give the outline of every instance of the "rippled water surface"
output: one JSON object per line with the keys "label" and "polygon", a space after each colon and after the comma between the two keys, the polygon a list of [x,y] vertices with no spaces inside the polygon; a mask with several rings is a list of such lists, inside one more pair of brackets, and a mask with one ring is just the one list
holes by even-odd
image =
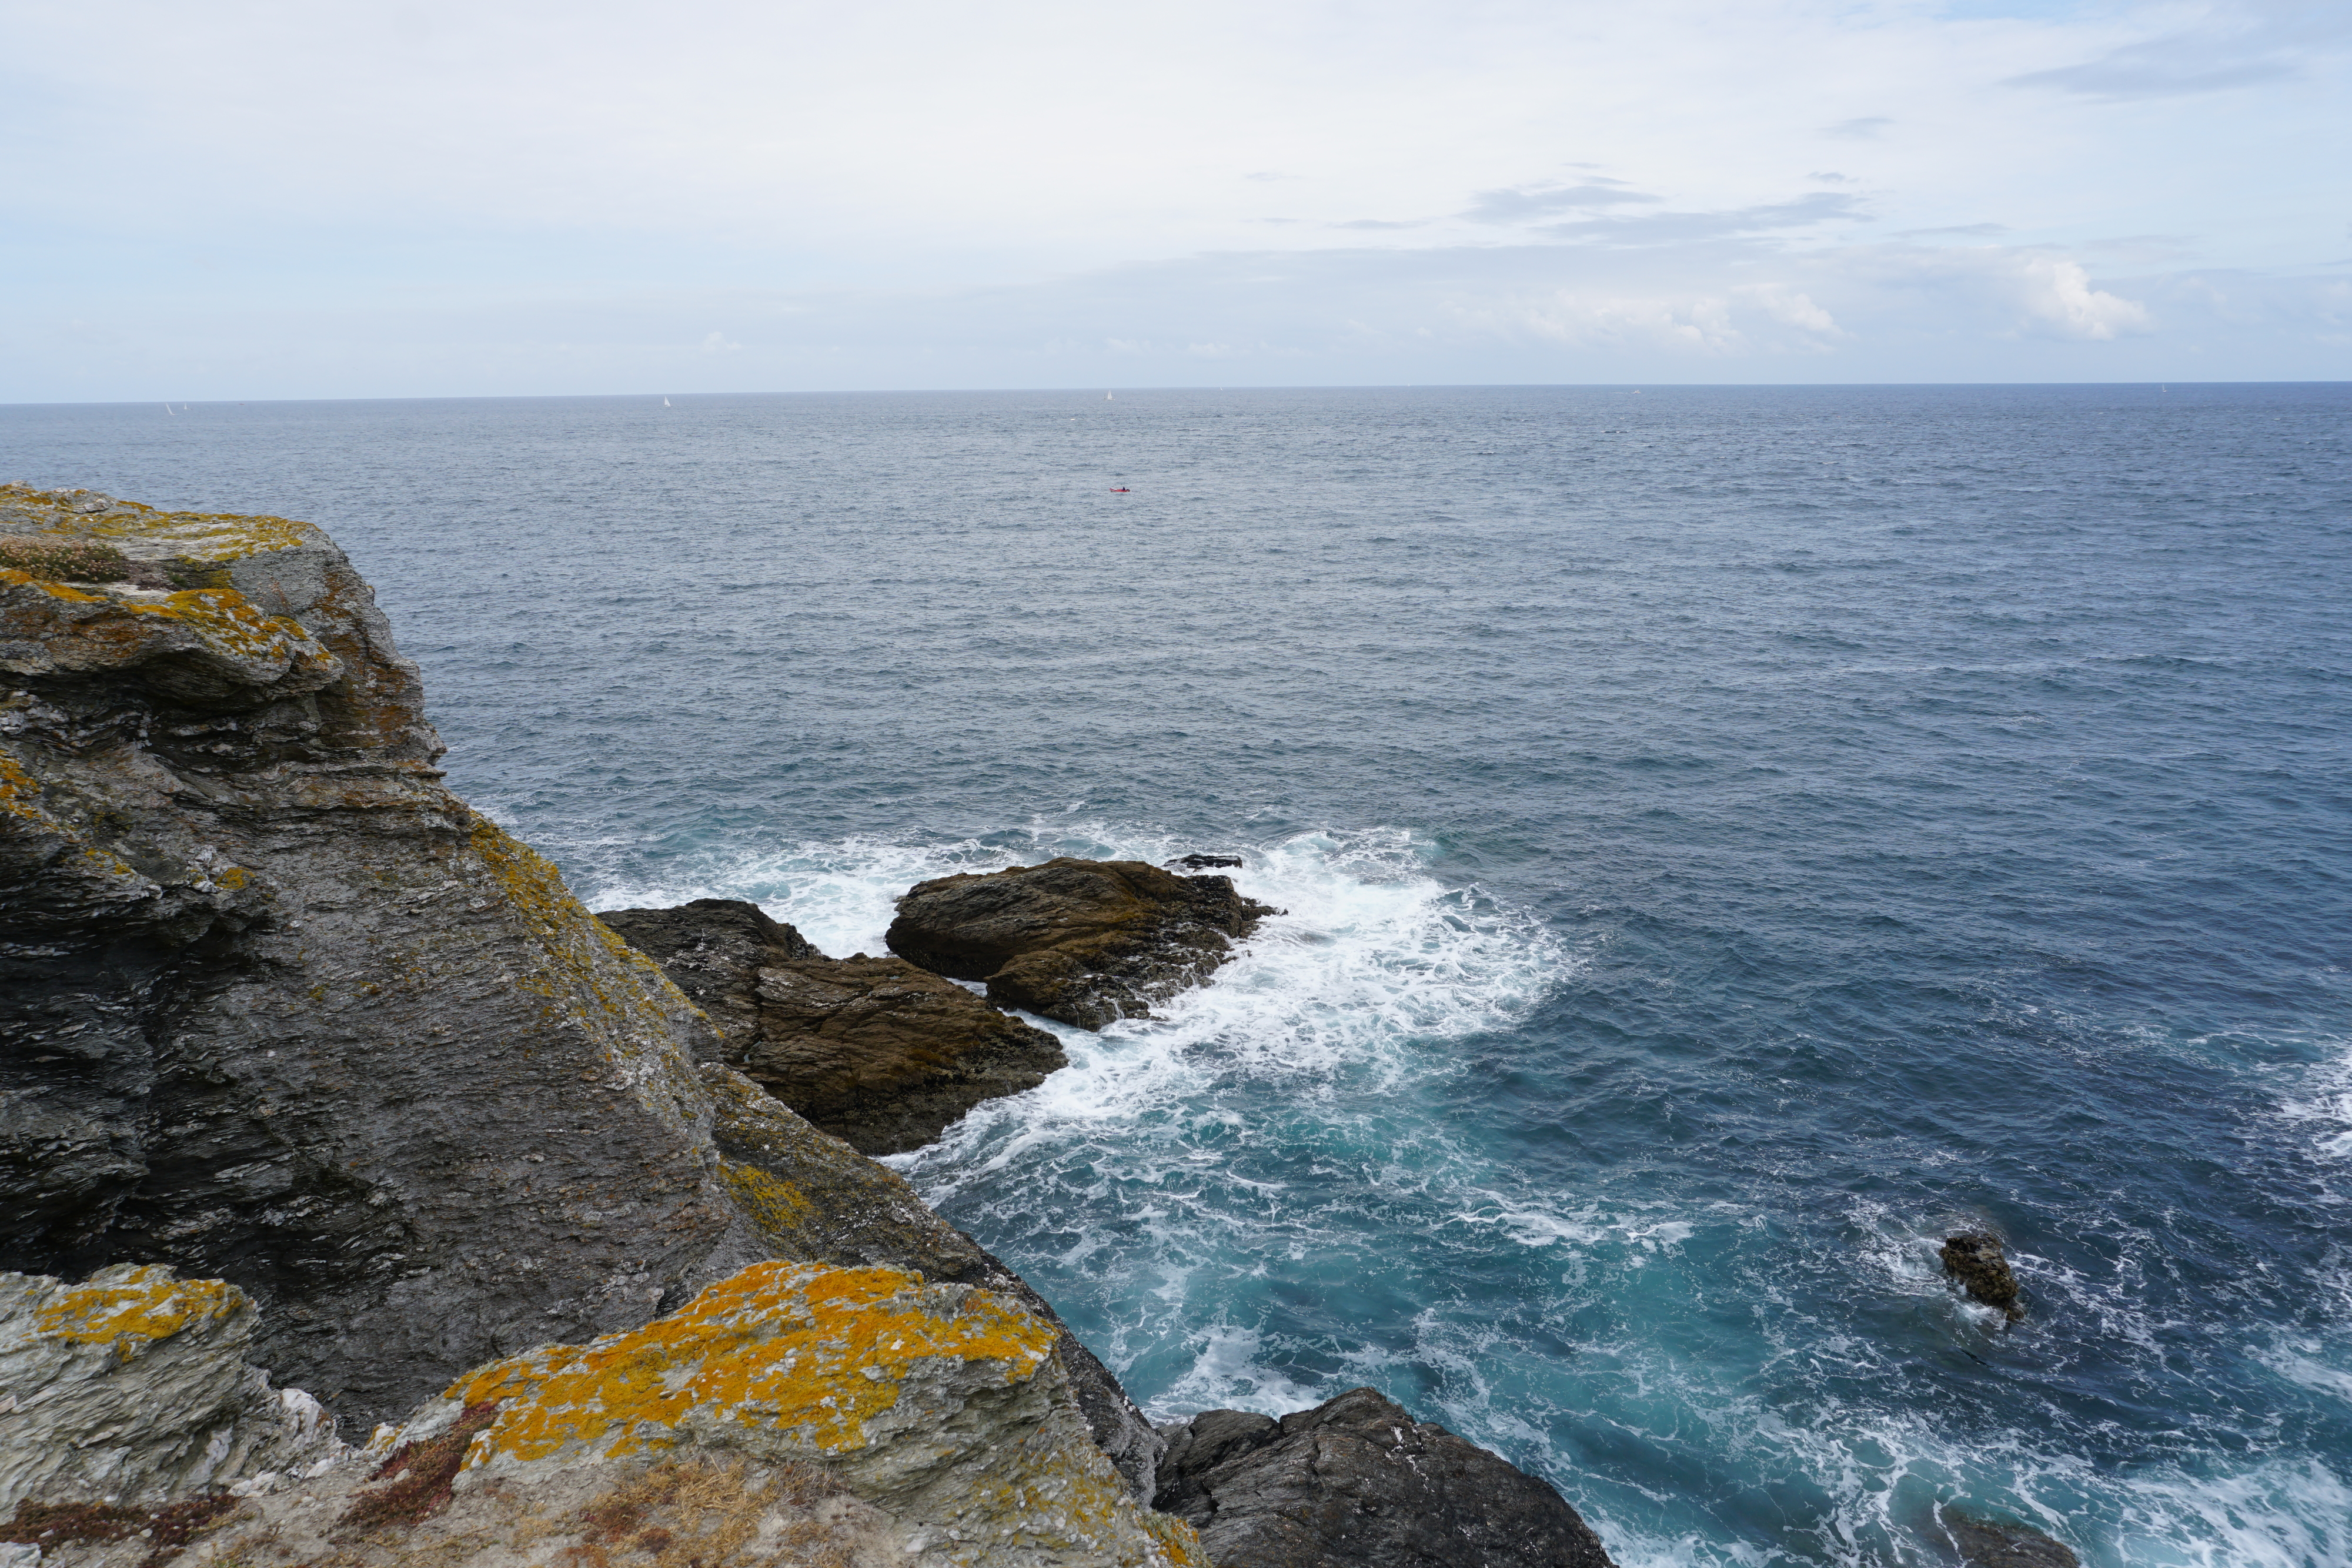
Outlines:
{"label": "rippled water surface", "polygon": [[[1044,1291],[1159,1415],[1223,1405],[1284,1411],[1365,1382],[1553,1479],[1629,1564],[1935,1563],[1937,1505],[2041,1524],[2098,1564],[2338,1564],[2352,1559],[2352,387],[1617,389],[880,395],[0,410],[0,471],[167,504],[294,514],[329,527],[369,576],[425,676],[455,786],[557,857],[592,905],[751,896],[834,953],[877,949],[894,892],[940,871],[1077,854],[1243,853],[1243,890],[1285,909],[1210,988],[1097,1037],[1062,1028],[1074,1065],[895,1164]],[[2032,1312],[2013,1329],[1947,1290],[1934,1248],[1954,1228],[1994,1228],[2015,1251]]]}

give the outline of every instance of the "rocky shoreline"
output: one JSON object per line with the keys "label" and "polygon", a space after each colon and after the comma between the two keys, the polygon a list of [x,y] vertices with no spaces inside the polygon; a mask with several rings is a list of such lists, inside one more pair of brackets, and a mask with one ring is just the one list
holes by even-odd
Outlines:
{"label": "rocky shoreline", "polygon": [[[588,913],[549,863],[446,789],[418,677],[349,560],[317,528],[274,517],[165,512],[89,492],[0,486],[0,1567],[411,1568],[782,1568],[785,1563],[1001,1568],[1604,1566],[1606,1548],[1553,1487],[1365,1388],[1285,1416],[1214,1410],[1156,1429],[1045,1299],[870,1156],[923,1146],[981,1102],[1033,1089],[1066,1061],[1058,1040],[1014,1010],[1089,1030],[1145,1015],[1210,976],[1273,911],[1241,895],[1212,853],[1154,865],[1067,860],[923,882],[901,898],[884,956],[828,956],[749,903]],[[2064,1565],[2073,1553],[2033,1531],[1952,1514],[1940,1527],[1963,1561]],[[1947,1266],[1976,1299],[2022,1314],[1998,1239],[1970,1232],[1947,1245]]]}
{"label": "rocky shoreline", "polygon": [[[1368,1477],[1284,1504],[1202,1469],[1154,1508],[1171,1434],[1156,1431],[1041,1297],[865,1154],[919,1146],[982,1100],[1033,1087],[1064,1061],[1058,1041],[1004,1006],[1096,1029],[1198,984],[1266,914],[1223,878],[1131,863],[1055,862],[910,889],[885,956],[827,957],[749,904],[588,914],[548,863],[446,789],[418,678],[350,562],[319,529],[286,519],[163,512],[100,495],[0,488],[0,1514],[14,1514],[15,1563],[386,1562],[427,1549],[456,1563],[673,1562],[679,1540],[701,1542],[698,1563],[1205,1563],[1190,1511],[1229,1535],[1221,1563],[1423,1562],[1413,1542],[1358,1550],[1329,1531],[1386,1496]],[[1497,1477],[1574,1521],[1552,1489],[1435,1428],[1412,1430],[1483,1459],[1447,1481],[1480,1517]],[[1288,1508],[1297,1529],[1255,1546],[1232,1523]]]}

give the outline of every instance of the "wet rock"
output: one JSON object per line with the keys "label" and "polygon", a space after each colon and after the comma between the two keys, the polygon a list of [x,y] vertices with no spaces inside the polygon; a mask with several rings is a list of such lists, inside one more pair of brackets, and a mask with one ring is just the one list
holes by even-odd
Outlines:
{"label": "wet rock", "polygon": [[1170,1429],[1155,1506],[1193,1523],[1217,1568],[1609,1568],[1611,1560],[1599,1539],[1552,1487],[1433,1424],[1422,1423],[1372,1389],[1361,1388],[1278,1420],[1232,1411],[1212,1411]]}
{"label": "wet rock", "polygon": [[1067,1060],[1055,1037],[1001,1011],[962,988],[896,957],[832,959],[749,903],[708,899],[675,908],[612,911],[599,918],[656,961],[709,1015],[721,1034],[721,1056],[812,1123],[868,1155],[896,1153],[929,1144],[978,1103],[1034,1088]]}
{"label": "wet rock", "polygon": [[1969,1295],[1980,1302],[2003,1309],[2012,1322],[2026,1315],[2020,1302],[2020,1286],[2006,1260],[2001,1241],[1990,1233],[1977,1232],[1948,1237],[1938,1252],[1947,1271],[1959,1281]]}
{"label": "wet rock", "polygon": [[1189,853],[1169,863],[1194,871],[1216,868],[1237,868],[1245,864],[1243,857],[1201,853]]}
{"label": "wet rock", "polygon": [[1239,895],[1228,877],[1182,877],[1142,862],[1094,862],[1064,857],[1035,866],[947,877],[919,883],[902,897],[887,939],[892,951],[925,968],[953,978],[986,982],[989,1000],[1096,1030],[1120,1018],[1149,1016],[1150,1006],[1203,980],[1231,956],[1231,944],[1276,911]]}
{"label": "wet rock", "polygon": [[2023,1525],[1977,1518],[1948,1510],[1939,1511],[1937,1521],[1958,1552],[1965,1568],[2079,1568],[2079,1559],[2071,1548],[2041,1531]]}
{"label": "wet rock", "polygon": [[301,1389],[273,1390],[265,1373],[248,1363],[256,1313],[247,1293],[218,1280],[181,1280],[168,1268],[123,1265],[101,1270],[79,1286],[44,1276],[0,1274],[0,1385],[9,1405],[0,1425],[0,1518],[22,1502],[157,1506],[225,1490],[255,1475],[330,1465],[343,1452],[331,1416]]}

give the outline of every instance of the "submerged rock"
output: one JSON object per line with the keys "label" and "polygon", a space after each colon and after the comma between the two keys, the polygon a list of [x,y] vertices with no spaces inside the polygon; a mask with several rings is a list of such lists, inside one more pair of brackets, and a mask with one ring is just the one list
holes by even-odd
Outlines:
{"label": "submerged rock", "polygon": [[1965,1568],[2079,1568],[2079,1559],[2071,1548],[2041,1531],[2024,1525],[1977,1518],[1948,1510],[1938,1510],[1938,1522],[1958,1552]]}
{"label": "submerged rock", "polygon": [[902,1152],[931,1142],[978,1103],[1034,1088],[1067,1060],[1053,1035],[1005,1014],[960,986],[894,957],[832,959],[748,902],[705,899],[677,908],[618,910],[601,915],[604,923],[658,962],[685,992],[704,1008],[721,1032],[721,1056],[811,1122],[869,1155]]}
{"label": "submerged rock", "polygon": [[170,1268],[125,1265],[101,1270],[79,1286],[44,1276],[0,1275],[0,1384],[7,1406],[0,1416],[0,1519],[27,1501],[51,1505],[98,1503],[127,1508],[168,1504],[226,1489],[255,1475],[331,1464],[342,1451],[331,1416],[301,1389],[272,1390],[266,1374],[247,1362],[256,1314],[247,1294],[218,1280],[180,1280]]}
{"label": "submerged rock", "polygon": [[1212,1410],[1170,1429],[1155,1506],[1193,1523],[1217,1568],[1610,1568],[1611,1560],[1599,1539],[1551,1486],[1433,1424],[1421,1423],[1374,1390],[1360,1387],[1316,1407],[1276,1419],[1241,1412]]}
{"label": "submerged rock", "polygon": [[2001,1240],[1988,1232],[1957,1234],[1946,1239],[1938,1252],[1945,1268],[1974,1300],[2002,1309],[2012,1322],[2026,1315],[2020,1302],[2020,1286],[2006,1260]]}
{"label": "submerged rock", "polygon": [[1196,871],[1216,868],[1239,868],[1246,862],[1239,856],[1202,853],[1189,853],[1168,863],[1182,866],[1188,870]]}
{"label": "submerged rock", "polygon": [[1203,980],[1231,956],[1231,941],[1247,936],[1274,910],[1240,895],[1226,876],[1183,877],[1139,861],[1094,862],[1064,857],[1036,866],[951,876],[921,883],[902,896],[886,940],[894,953],[940,975],[986,983],[989,1000],[1096,1030],[1120,1018],[1149,1016],[1150,1006]]}

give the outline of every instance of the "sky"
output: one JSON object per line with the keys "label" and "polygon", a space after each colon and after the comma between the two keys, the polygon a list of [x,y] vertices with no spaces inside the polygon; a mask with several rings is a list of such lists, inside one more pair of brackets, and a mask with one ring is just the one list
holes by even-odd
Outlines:
{"label": "sky", "polygon": [[2352,0],[2072,4],[2048,0],[1204,0],[1149,7],[1070,1],[383,0],[362,6],[251,0],[0,0],[0,402],[1162,385],[2352,380]]}

